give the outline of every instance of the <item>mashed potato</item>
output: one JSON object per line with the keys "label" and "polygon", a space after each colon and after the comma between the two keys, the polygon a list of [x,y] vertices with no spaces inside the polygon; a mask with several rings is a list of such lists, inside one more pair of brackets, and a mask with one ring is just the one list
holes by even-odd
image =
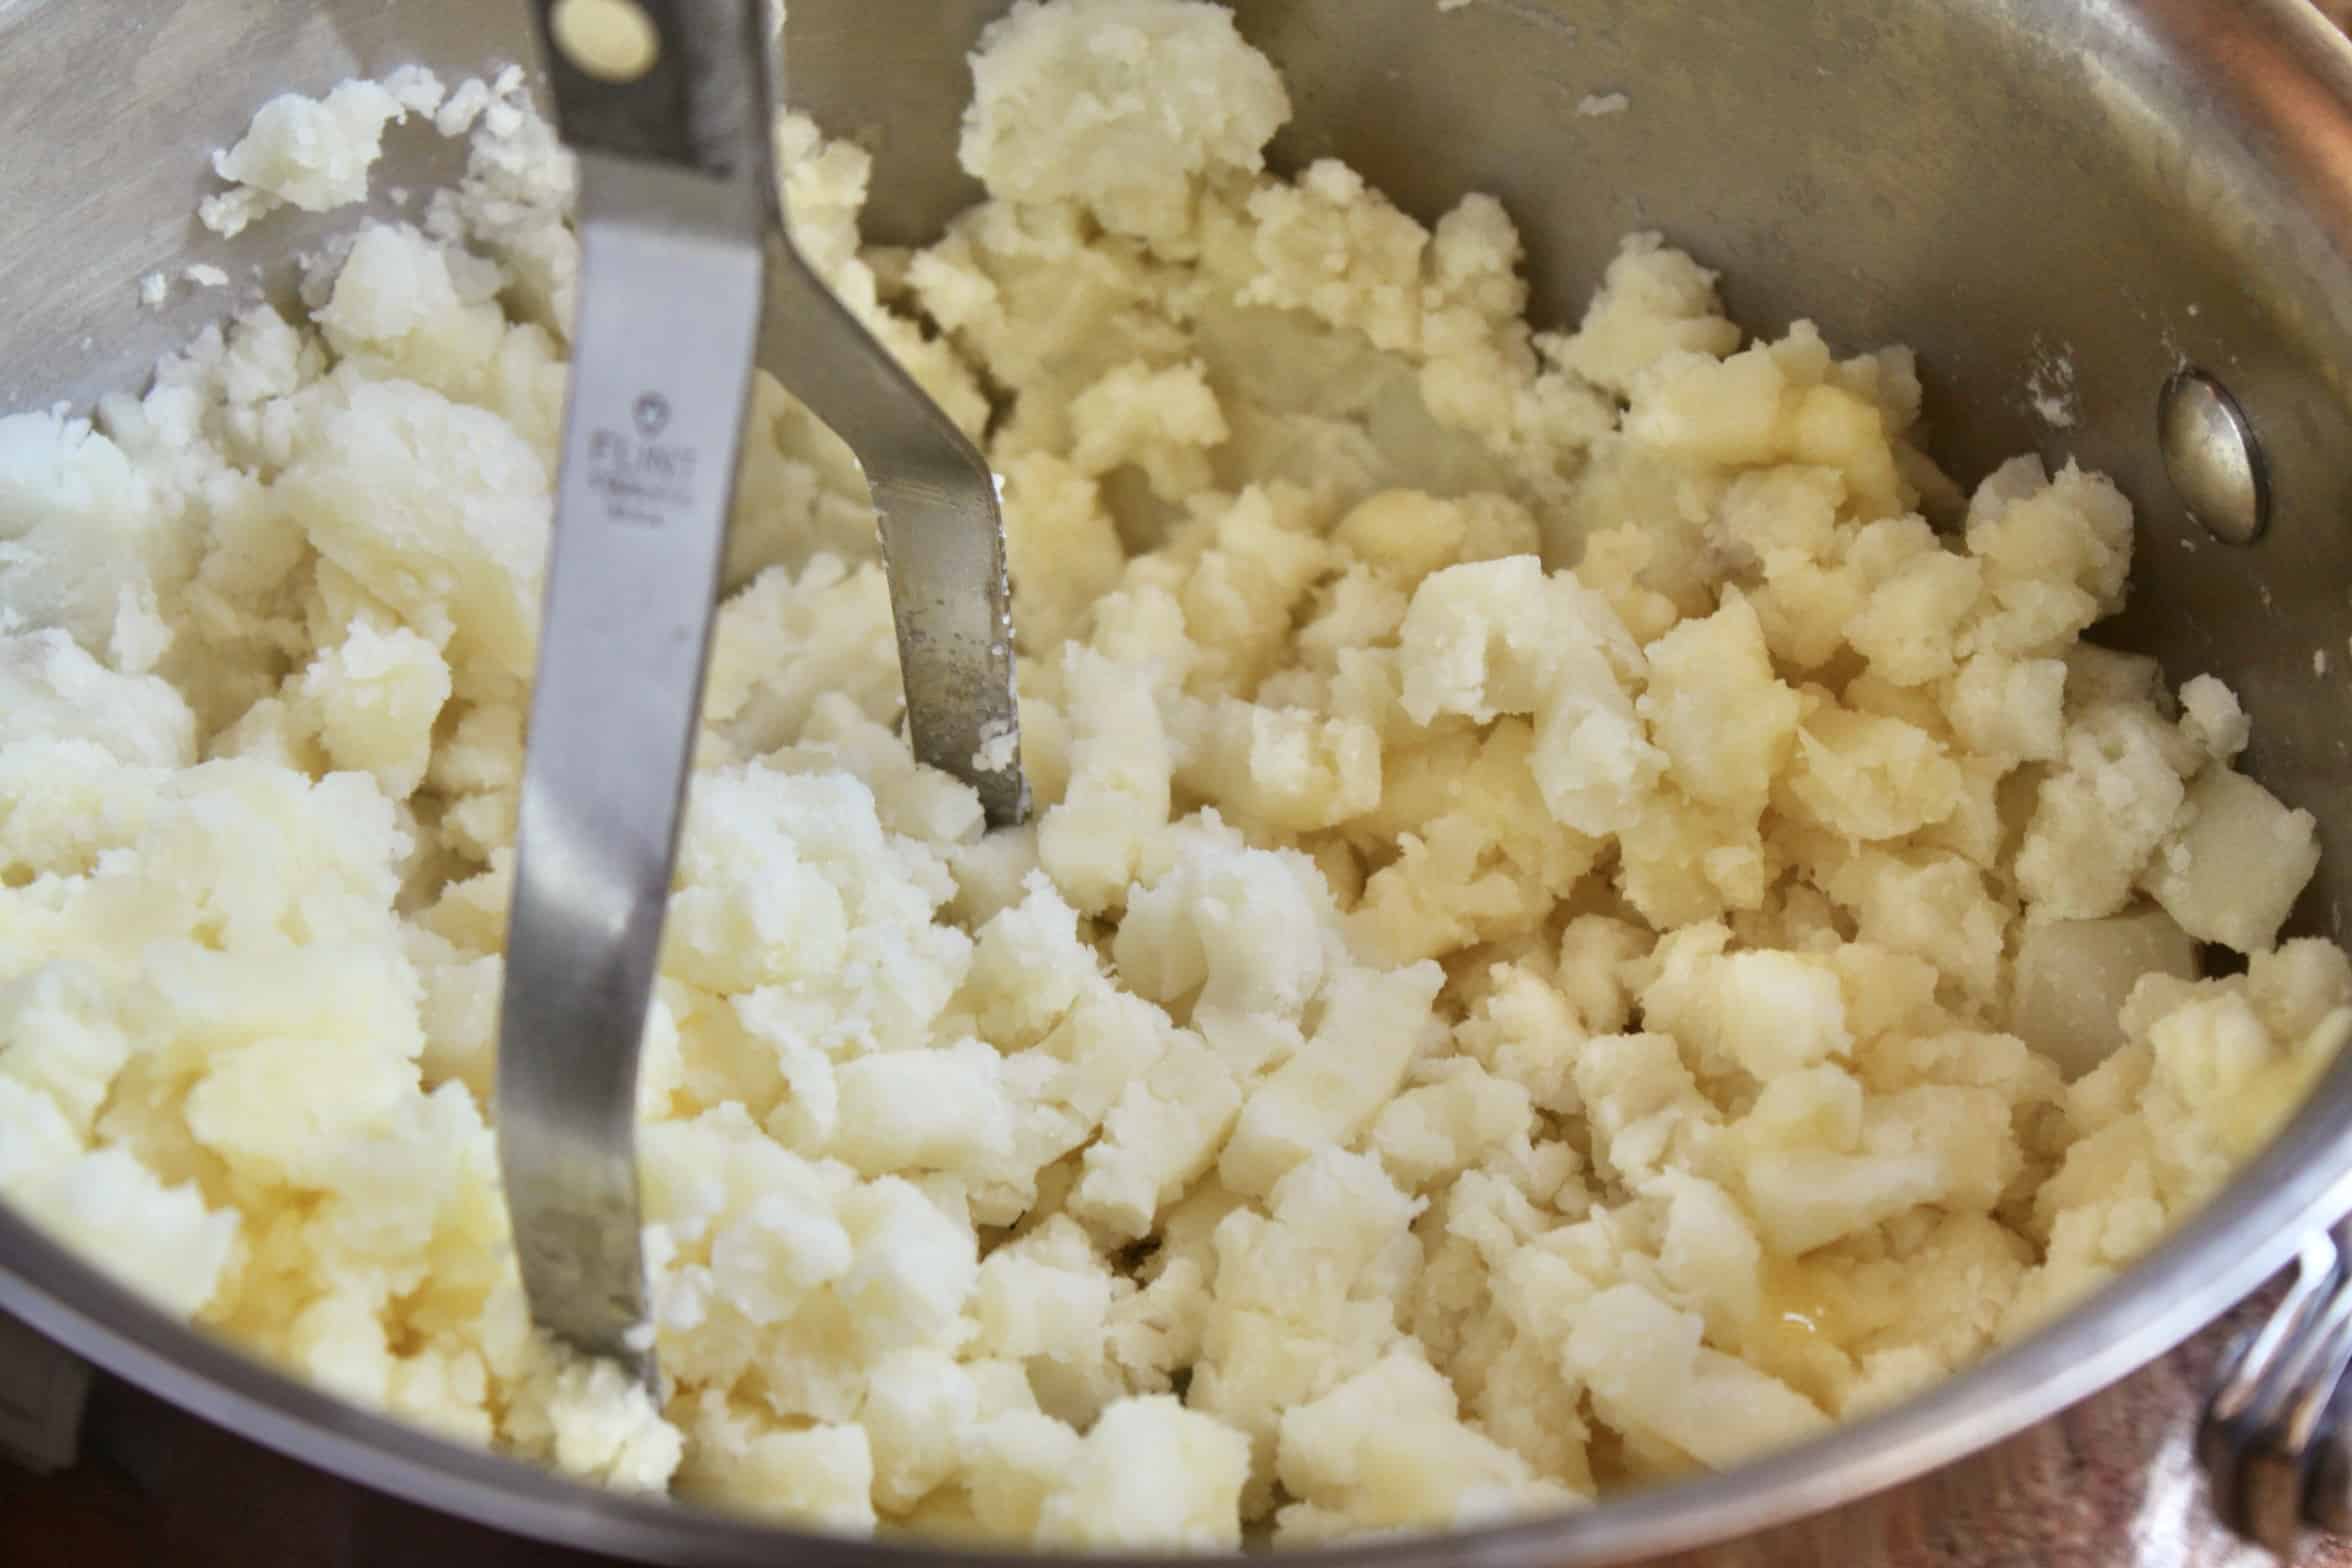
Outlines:
{"label": "mashed potato", "polygon": [[[809,250],[1005,475],[1035,824],[984,838],[974,795],[909,760],[873,518],[847,454],[762,376],[642,1091],[644,1200],[664,1401],[534,1335],[509,1254],[488,1111],[503,916],[575,272],[567,162],[514,85],[401,80],[274,104],[221,160],[220,223],[355,200],[385,124],[412,113],[473,137],[471,171],[418,228],[371,223],[311,272],[304,320],[252,308],[86,420],[37,411],[0,420],[0,1193],[163,1305],[353,1399],[613,1485],[675,1491],[841,1531],[899,1528],[1087,1546],[1296,1542],[1554,1508],[1799,1440],[1961,1367],[2129,1263],[2258,1145],[2352,1029],[2352,967],[2333,946],[2276,939],[2316,860],[2313,822],[2231,769],[2248,727],[2231,692],[2077,640],[2123,601],[2133,519],[2102,477],[2021,458],[1963,498],[1911,443],[1920,389],[1902,349],[1840,359],[1808,324],[1752,342],[1721,314],[1712,274],[1650,235],[1628,239],[1574,332],[1532,330],[1510,218],[1476,195],[1425,227],[1333,161],[1274,178],[1261,149],[1290,111],[1281,81],[1215,8],[1182,0],[1022,5],[984,40],[962,154],[991,197],[913,254],[859,248],[865,155],[788,118],[777,137]],[[2242,974],[2198,980],[2199,942],[2246,954]]]}

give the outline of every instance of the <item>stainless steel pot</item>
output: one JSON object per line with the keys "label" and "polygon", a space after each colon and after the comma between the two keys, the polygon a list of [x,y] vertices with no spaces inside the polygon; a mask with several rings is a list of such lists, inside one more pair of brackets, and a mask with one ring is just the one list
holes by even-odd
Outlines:
{"label": "stainless steel pot", "polygon": [[[1734,311],[1761,328],[1805,310],[1849,346],[1900,338],[1920,349],[1939,457],[1962,475],[2035,447],[2111,471],[2141,505],[2134,608],[2115,636],[2163,656],[2174,676],[2219,672],[2258,718],[2253,771],[2319,816],[2328,857],[2301,924],[2341,938],[2352,897],[2352,643],[2352,47],[2301,0],[1753,0],[1715,5],[1589,0],[1241,0],[1242,28],[1284,68],[1299,109],[1280,160],[1335,152],[1424,216],[1473,187],[1501,195],[1526,231],[1539,319],[1571,320],[1622,231],[1653,226],[1731,272]],[[2276,1143],[2206,1211],[2119,1284],[2039,1336],[1900,1409],[1740,1470],[1509,1528],[1333,1550],[1360,1564],[1842,1563],[1983,1552],[2031,1561],[2032,1519],[2057,1509],[2140,1530],[2180,1499],[2194,1402],[2162,1355],[2300,1254],[2296,1311],[2256,1344],[2204,1428],[2223,1513],[2270,1541],[2291,1539],[2298,1518],[2352,1525],[2352,1473],[2329,1400],[2352,1346],[2352,1287],[2324,1226],[2352,1206],[2352,1058]],[[226,247],[192,227],[206,150],[231,138],[267,94],[413,61],[464,71],[522,54],[527,36],[516,0],[0,0],[0,407],[31,406],[120,386],[222,307],[217,293],[142,312],[133,280],[190,252],[238,267],[283,257],[351,216],[273,225]],[[428,1505],[554,1542],[675,1563],[930,1563],[935,1549],[841,1543],[595,1491],[359,1413],[162,1318],[0,1212],[0,1306],[85,1358],[268,1445]],[[975,194],[952,161],[966,49],[1004,0],[873,0],[856,31],[793,33],[792,83],[802,105],[876,151],[875,237],[920,240]],[[2230,392],[2159,426],[2160,391],[2193,363]],[[2176,479],[2223,529],[2269,517],[2251,545],[2216,543],[2176,498]],[[2059,429],[2034,410],[2057,365],[2071,378]],[[1579,116],[1582,98],[1622,91],[1625,113]],[[384,185],[450,172],[395,160]],[[2203,1535],[2167,1561],[2215,1560]]]}

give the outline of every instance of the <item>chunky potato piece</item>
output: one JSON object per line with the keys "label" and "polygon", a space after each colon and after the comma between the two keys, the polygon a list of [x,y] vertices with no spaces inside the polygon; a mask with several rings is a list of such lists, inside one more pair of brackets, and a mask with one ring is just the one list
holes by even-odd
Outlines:
{"label": "chunky potato piece", "polygon": [[2028,921],[2019,934],[2007,1027],[2074,1077],[2091,1070],[2125,1042],[2120,1017],[2125,1000],[2142,977],[2153,973],[2193,980],[2199,971],[2196,943],[2162,908],[2147,908],[2093,920]]}
{"label": "chunky potato piece", "polygon": [[2250,953],[2271,947],[2297,896],[2317,866],[2319,856],[2314,820],[2307,811],[2291,810],[2255,782],[2225,769],[2210,769],[2187,792],[2173,831],[2145,873],[2145,885],[2188,934]]}

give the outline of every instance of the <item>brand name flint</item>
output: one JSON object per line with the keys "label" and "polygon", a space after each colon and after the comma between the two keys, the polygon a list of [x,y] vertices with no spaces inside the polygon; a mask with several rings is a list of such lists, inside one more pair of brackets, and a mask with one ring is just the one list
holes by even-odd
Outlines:
{"label": "brand name flint", "polygon": [[690,446],[639,439],[615,430],[601,429],[591,433],[590,460],[598,475],[666,485],[691,486],[694,478],[697,453]]}

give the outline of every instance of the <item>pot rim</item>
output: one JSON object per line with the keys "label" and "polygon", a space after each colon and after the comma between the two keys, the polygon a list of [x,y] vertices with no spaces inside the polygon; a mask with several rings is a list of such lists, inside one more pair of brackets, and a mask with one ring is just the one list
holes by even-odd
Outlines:
{"label": "pot rim", "polygon": [[[1328,1544],[1281,1553],[1289,1561],[1385,1568],[1552,1568],[1619,1563],[1703,1547],[1786,1524],[1897,1486],[2009,1438],[2140,1368],[2205,1326],[2292,1259],[2311,1231],[2352,1211],[2352,1051],[2334,1063],[2290,1124],[2207,1205],[2126,1272],[2037,1332],[1894,1407],[1730,1470],[1617,1496],[1576,1511],[1458,1530]],[[283,1454],[367,1487],[510,1533],[587,1551],[672,1563],[770,1565],[786,1555],[842,1568],[935,1568],[943,1554],[983,1568],[1065,1561],[1070,1554],[838,1536],[771,1525],[662,1497],[621,1494],[448,1439],[345,1402],[155,1308],[0,1203],[0,1309],[124,1381]],[[2227,149],[2236,158],[2281,157],[2272,177],[2320,209],[2309,213],[2352,326],[2352,167],[2329,155],[2352,146],[2352,45],[2302,0],[2135,0],[2134,46],[2214,61],[2225,73],[2228,108],[2194,114],[2206,129],[2228,123],[2268,146]],[[1089,1553],[1113,1567],[1201,1562],[1204,1554]]]}
{"label": "pot rim", "polygon": [[[2213,1202],[2139,1264],[2042,1330],[1907,1402],[1735,1469],[1628,1494],[1582,1510],[1463,1530],[1318,1546],[1281,1554],[1306,1565],[1342,1562],[1396,1568],[1536,1568],[1613,1563],[1700,1547],[1774,1527],[1897,1485],[2009,1437],[2135,1370],[2203,1327],[2292,1258],[2310,1230],[2352,1209],[2352,1054],[2337,1062],[2286,1130]],[[664,1498],[624,1495],[438,1436],[337,1399],[148,1304],[18,1216],[0,1207],[0,1309],[129,1383],[279,1452],[354,1482],[495,1528],[584,1550],[676,1563],[772,1564],[782,1555],[875,1568],[934,1568],[945,1547],[787,1529]],[[988,1568],[1067,1560],[1068,1553],[954,1549],[957,1560]],[[1105,1565],[1199,1562],[1201,1554],[1090,1554]]]}

